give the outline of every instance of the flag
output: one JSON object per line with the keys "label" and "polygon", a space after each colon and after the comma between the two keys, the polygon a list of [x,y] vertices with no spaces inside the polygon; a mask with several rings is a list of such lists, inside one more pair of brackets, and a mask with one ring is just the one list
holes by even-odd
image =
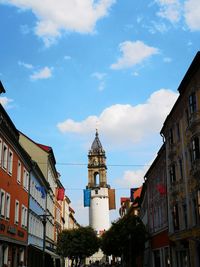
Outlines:
{"label": "flag", "polygon": [[64,199],[65,193],[65,189],[63,188],[58,188],[57,195],[57,201],[60,201],[58,200],[63,201]]}
{"label": "flag", "polygon": [[157,184],[156,189],[157,187],[157,189],[161,196],[162,195],[166,195],[167,191],[166,190],[166,186],[162,184]]}
{"label": "flag", "polygon": [[90,207],[91,194],[91,190],[89,189],[85,189],[83,190],[84,192],[84,207]]}
{"label": "flag", "polygon": [[115,189],[108,189],[109,201],[109,210],[116,209],[115,196]]}
{"label": "flag", "polygon": [[133,202],[134,202],[134,193],[136,189],[137,188],[131,188],[130,191],[130,201]]}
{"label": "flag", "polygon": [[41,198],[43,198],[44,199],[46,195],[46,192],[44,187],[43,186],[39,186],[35,185],[35,187],[40,193],[41,191]]}

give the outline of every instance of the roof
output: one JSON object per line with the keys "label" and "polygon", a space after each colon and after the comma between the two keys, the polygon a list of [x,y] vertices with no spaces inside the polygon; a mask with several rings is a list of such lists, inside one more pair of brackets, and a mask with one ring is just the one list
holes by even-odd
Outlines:
{"label": "roof", "polygon": [[48,146],[42,144],[36,143],[39,147],[43,149],[44,151],[49,152],[53,149],[52,148]]}
{"label": "roof", "polygon": [[121,197],[120,200],[121,204],[125,202],[129,202],[128,201],[130,202],[130,198],[128,197]]}
{"label": "roof", "polygon": [[0,82],[0,94],[3,93],[5,93],[5,90],[3,85],[1,81]]}
{"label": "roof", "polygon": [[190,81],[192,77],[200,67],[200,51],[198,51],[195,56],[185,75],[180,84],[177,90],[181,93],[184,91],[187,85]]}
{"label": "roof", "polygon": [[75,212],[69,205],[69,211],[73,213],[75,213]]}
{"label": "roof", "polygon": [[102,144],[101,143],[99,139],[98,133],[97,129],[96,131],[95,138],[92,144],[91,148],[91,152],[102,152],[103,150]]}
{"label": "roof", "polygon": [[200,51],[198,51],[188,69],[179,86],[177,90],[178,90],[180,94],[178,98],[175,103],[170,112],[166,118],[163,124],[163,126],[160,132],[162,136],[162,134],[163,132],[167,122],[171,119],[170,118],[174,112],[178,104],[180,99],[185,91],[188,84],[191,80],[194,75],[200,67]]}
{"label": "roof", "polygon": [[29,137],[20,131],[19,132],[19,133],[29,140],[41,149],[46,152],[49,153],[49,156],[50,154],[53,160],[53,164],[56,165],[56,162],[54,154],[52,147],[37,143],[34,141]]}

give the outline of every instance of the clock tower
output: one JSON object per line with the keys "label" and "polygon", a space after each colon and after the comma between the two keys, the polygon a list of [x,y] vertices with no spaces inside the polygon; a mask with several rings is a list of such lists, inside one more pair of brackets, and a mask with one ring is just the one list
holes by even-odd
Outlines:
{"label": "clock tower", "polygon": [[103,148],[99,139],[98,131],[96,130],[95,138],[89,151],[88,156],[88,184],[86,188],[91,191],[91,195],[89,211],[89,223],[92,228],[96,231],[98,236],[104,231],[109,229],[110,225],[109,212],[109,190],[110,186],[107,183],[107,174],[106,157],[105,152]]}

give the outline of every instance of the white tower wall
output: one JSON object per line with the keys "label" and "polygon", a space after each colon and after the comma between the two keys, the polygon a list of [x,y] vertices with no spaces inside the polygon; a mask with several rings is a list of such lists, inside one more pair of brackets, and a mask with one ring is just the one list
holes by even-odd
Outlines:
{"label": "white tower wall", "polygon": [[89,223],[92,228],[96,231],[97,231],[98,236],[101,232],[101,231],[108,230],[110,226],[109,211],[109,203],[108,192],[108,188],[96,188],[91,190],[91,199],[89,211]]}

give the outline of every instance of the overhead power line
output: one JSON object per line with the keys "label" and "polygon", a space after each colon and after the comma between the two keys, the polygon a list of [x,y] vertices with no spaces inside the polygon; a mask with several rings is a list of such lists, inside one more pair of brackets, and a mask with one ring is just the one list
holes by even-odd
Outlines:
{"label": "overhead power line", "polygon": [[[152,165],[146,164],[106,164],[106,166],[113,167],[149,167]],[[56,165],[71,166],[86,166],[89,164],[87,163],[81,163],[65,162],[56,162]],[[37,160],[37,164],[47,165],[49,163],[43,162],[38,162]],[[12,161],[15,162],[19,162],[17,161]],[[9,162],[11,161],[6,161]]]}

